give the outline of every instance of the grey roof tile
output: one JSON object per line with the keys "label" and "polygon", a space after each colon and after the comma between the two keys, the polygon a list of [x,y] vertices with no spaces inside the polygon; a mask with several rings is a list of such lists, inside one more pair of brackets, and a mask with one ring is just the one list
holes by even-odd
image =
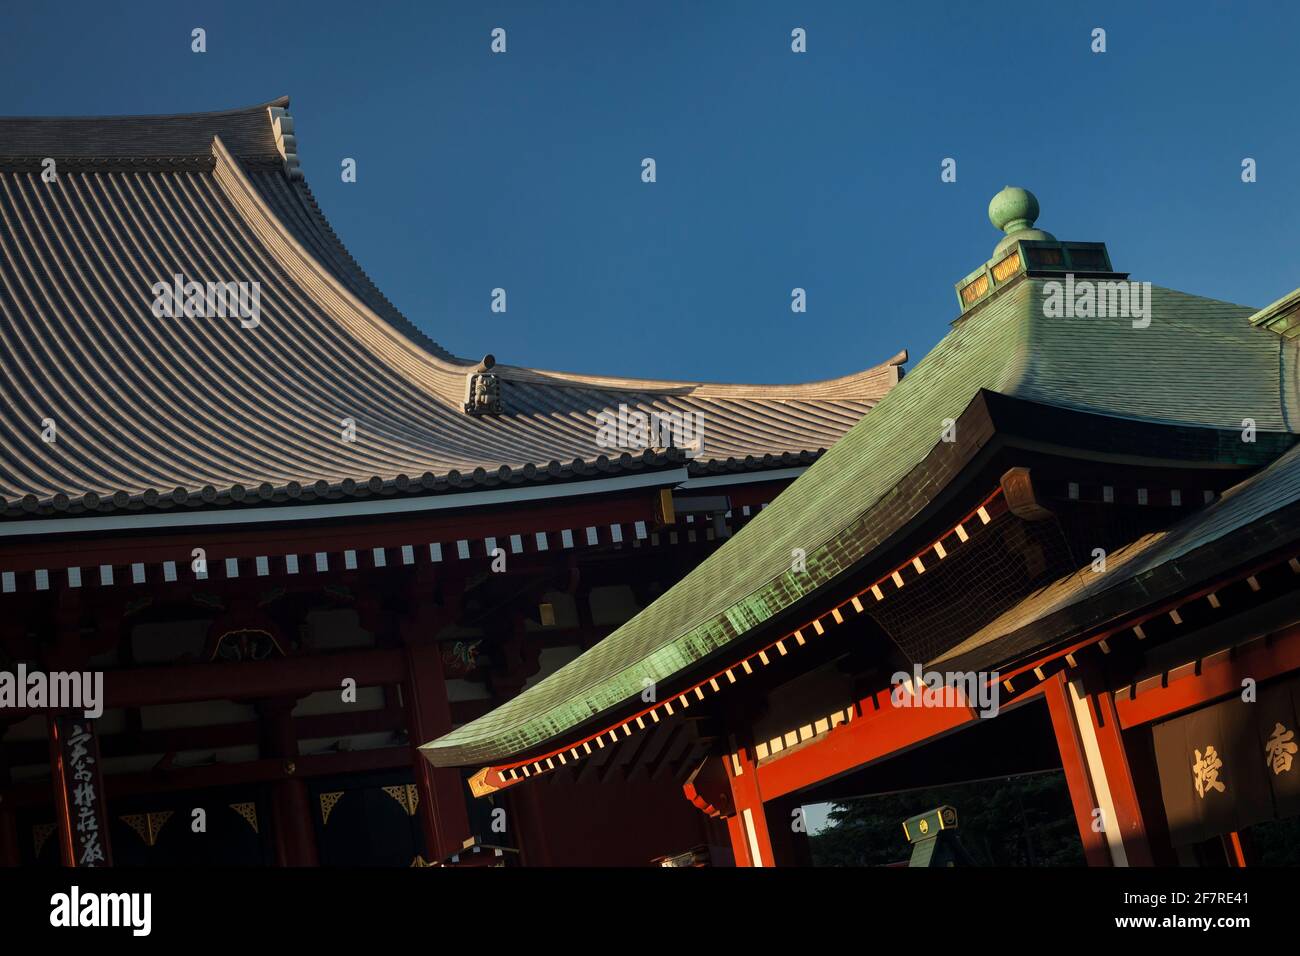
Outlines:
{"label": "grey roof tile", "polygon": [[[479,362],[456,357],[423,334],[381,293],[338,240],[302,179],[288,175],[278,158],[268,108],[288,106],[281,99],[256,108],[180,116],[0,120],[0,479],[0,517],[97,513],[122,508],[233,506],[371,494],[445,492],[503,481],[554,481],[681,465],[681,450],[628,452],[599,445],[597,415],[623,405],[644,412],[699,412],[705,416],[704,451],[687,464],[696,475],[808,463],[843,434],[898,381],[904,355],[843,379],[787,386],[668,382],[565,373],[499,364],[504,414],[473,417],[462,410],[466,377]],[[200,282],[257,282],[261,321],[244,329],[236,319],[154,318],[153,286],[178,274]],[[46,183],[32,157],[60,156],[58,179]],[[344,418],[356,420],[357,442],[341,441]],[[57,441],[42,441],[42,421],[56,422]]]}

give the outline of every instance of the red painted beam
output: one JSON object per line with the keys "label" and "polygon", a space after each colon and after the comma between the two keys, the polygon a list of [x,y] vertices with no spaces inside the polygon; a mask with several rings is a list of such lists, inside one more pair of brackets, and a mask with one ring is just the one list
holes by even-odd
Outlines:
{"label": "red painted beam", "polygon": [[[722,486],[708,489],[708,493],[727,496],[732,504],[733,516],[744,520],[743,515],[737,515],[745,505],[749,505],[753,513],[757,512],[759,505],[772,502],[790,482],[782,481],[755,482],[733,486]],[[682,492],[685,496],[691,492]]]}
{"label": "red painted beam", "polygon": [[[259,723],[254,720],[235,723],[103,735],[98,739],[102,755],[108,758],[254,745],[259,742]],[[406,726],[405,712],[401,708],[391,707],[386,709],[299,717],[293,720],[294,737],[299,740],[319,739],[398,730]],[[4,744],[10,766],[26,766],[47,762],[48,746],[42,741],[23,741]]]}
{"label": "red painted beam", "polygon": [[[267,758],[239,763],[209,765],[105,776],[104,785],[108,801],[136,795],[258,783],[270,783],[290,779],[408,768],[412,765],[409,748],[404,745],[370,750],[298,756],[292,759],[293,773],[288,772],[285,758]],[[5,803],[12,809],[48,805],[52,799],[49,781],[42,782],[15,784],[4,789]]]}
{"label": "red painted beam", "polygon": [[1115,706],[1120,726],[1125,729],[1147,723],[1242,691],[1242,680],[1248,677],[1260,681],[1300,669],[1300,626],[1293,626],[1268,637],[1251,642],[1238,648],[1231,654],[1221,654],[1198,662],[1199,673],[1193,673],[1190,667],[1184,677],[1172,671],[1165,675],[1160,686],[1138,685],[1130,696],[1116,695]]}
{"label": "red painted beam", "polygon": [[884,691],[875,697],[861,700],[858,710],[862,715],[833,729],[823,736],[758,766],[756,772],[759,788],[764,800],[773,800],[884,758],[972,723],[977,717],[969,707],[896,707],[889,701],[889,691]]}
{"label": "red painted beam", "polygon": [[406,677],[406,667],[401,650],[376,649],[247,662],[228,662],[143,668],[106,672],[104,676],[105,707],[143,706],[213,700],[299,696],[319,690],[340,689],[344,678],[353,678],[359,687],[400,683]]}
{"label": "red painted beam", "polygon": [[109,799],[161,790],[195,789],[265,781],[270,782],[290,777],[301,778],[392,769],[410,766],[409,753],[406,747],[387,747],[370,750],[295,756],[292,760],[294,771],[290,775],[282,758],[265,758],[245,763],[207,765],[193,768],[173,768],[161,773],[151,772],[106,776],[105,785]]}

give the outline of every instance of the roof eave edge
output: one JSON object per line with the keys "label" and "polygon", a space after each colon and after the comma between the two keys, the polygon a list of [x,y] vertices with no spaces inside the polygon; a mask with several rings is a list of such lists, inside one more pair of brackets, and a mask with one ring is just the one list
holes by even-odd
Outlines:
{"label": "roof eave edge", "polygon": [[0,522],[0,538],[24,535],[37,536],[66,533],[96,533],[207,526],[227,526],[386,515],[497,506],[656,486],[675,486],[688,480],[687,468],[680,466],[673,469],[602,478],[592,478],[506,489],[479,490],[410,497],[299,505],[292,507],[258,507],[219,511],[177,511]]}

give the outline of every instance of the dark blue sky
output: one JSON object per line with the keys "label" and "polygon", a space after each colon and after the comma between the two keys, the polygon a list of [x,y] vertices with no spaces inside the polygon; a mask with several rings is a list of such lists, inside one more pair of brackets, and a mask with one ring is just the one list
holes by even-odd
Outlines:
{"label": "dark blue sky", "polygon": [[[710,380],[795,381],[837,376],[876,363],[906,346],[917,360],[942,336],[956,311],[952,284],[984,261],[999,237],[985,218],[988,198],[1005,184],[1025,185],[1040,196],[1041,227],[1067,239],[1107,241],[1115,265],[1140,280],[1261,307],[1300,284],[1300,3],[829,2],[411,2],[100,2],[8,4],[0,13],[0,115],[158,113],[224,109],[291,95],[305,175],[341,237],[388,296],[430,335],[459,354],[567,370]],[[489,312],[490,289],[508,289],[508,313]],[[508,53],[491,55],[489,32],[508,30]],[[809,53],[790,52],[790,30],[807,29]],[[358,160],[358,183],[340,182],[341,158]],[[207,29],[208,53],[190,53],[190,30]],[[789,311],[794,286],[808,289],[808,313]],[[1258,160],[1258,183],[1240,182],[1242,157]],[[958,182],[940,183],[942,158],[957,158]],[[1109,52],[1090,53],[1090,32],[1105,27]],[[639,163],[656,158],[658,183],[642,184]]]}

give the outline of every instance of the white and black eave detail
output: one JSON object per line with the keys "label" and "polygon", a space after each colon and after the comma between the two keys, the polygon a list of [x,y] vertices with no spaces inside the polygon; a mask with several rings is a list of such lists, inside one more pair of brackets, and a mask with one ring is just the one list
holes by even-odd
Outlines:
{"label": "white and black eave detail", "polygon": [[175,560],[79,565],[27,570],[0,570],[0,595],[71,589],[125,587],[248,578],[275,578],[408,567],[423,564],[490,563],[498,551],[508,556],[534,555],[577,550],[680,546],[717,541],[731,536],[765,505],[743,506],[706,521],[706,516],[686,515],[683,524],[656,529],[643,520],[566,528],[549,531],[518,531],[480,537],[323,551],[271,552],[266,554],[230,556],[214,551],[205,555],[202,568],[196,571],[191,549],[205,547],[201,537],[178,544]]}

